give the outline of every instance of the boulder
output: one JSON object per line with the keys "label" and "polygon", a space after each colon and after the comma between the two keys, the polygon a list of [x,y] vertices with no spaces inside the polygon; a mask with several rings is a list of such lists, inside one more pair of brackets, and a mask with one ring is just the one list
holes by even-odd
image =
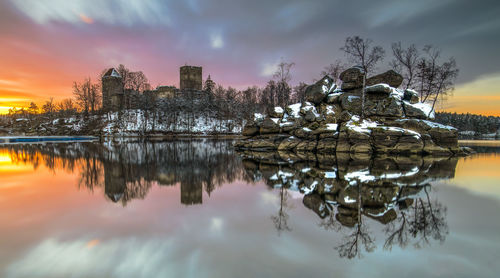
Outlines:
{"label": "boulder", "polygon": [[278,106],[271,109],[269,109],[268,114],[270,117],[275,118],[282,118],[284,114],[284,109],[281,107]]}
{"label": "boulder", "polygon": [[294,131],[293,133],[296,137],[304,139],[308,139],[311,138],[311,139],[316,137],[317,136],[313,134],[311,129],[310,129],[306,127],[302,127],[304,128],[299,128]]}
{"label": "boulder", "polygon": [[422,119],[426,119],[428,118],[428,114],[426,114],[426,110],[424,110],[416,104],[412,104],[406,101],[403,101],[403,104],[406,117],[413,118]]}
{"label": "boulder", "polygon": [[286,122],[279,123],[280,128],[281,132],[289,133],[296,129],[299,125],[300,126],[298,122],[293,121],[293,122],[288,121]]}
{"label": "boulder", "polygon": [[394,147],[393,153],[420,153],[422,152],[424,147],[424,143],[420,136],[416,135],[405,135],[400,138],[398,142]]}
{"label": "boulder", "polygon": [[280,127],[278,124],[278,119],[265,118],[260,127],[260,132],[261,134],[278,133],[280,132]]}
{"label": "boulder", "polygon": [[242,135],[247,136],[251,136],[255,135],[259,133],[259,127],[252,123],[253,124],[248,124],[244,126],[242,133]]}
{"label": "boulder", "polygon": [[320,104],[325,99],[327,95],[333,91],[336,87],[336,86],[332,77],[325,75],[324,77],[315,83],[307,87],[305,93],[305,98],[306,100],[315,104]]}
{"label": "boulder", "polygon": [[334,93],[330,93],[327,97],[326,102],[329,104],[339,103],[340,99],[340,97],[342,94],[343,93],[335,92]]}
{"label": "boulder", "polygon": [[400,101],[395,96],[391,96],[382,98],[374,98],[370,96],[365,99],[365,115],[368,116],[396,117],[400,117],[403,116],[403,109]]}
{"label": "boulder", "polygon": [[373,85],[371,86],[367,86],[365,89],[366,94],[373,93],[371,94],[375,93],[384,94],[388,96],[392,91],[392,89],[389,85],[382,83],[380,84]]}
{"label": "boulder", "polygon": [[404,91],[403,100],[409,102],[410,104],[414,104],[419,102],[419,97],[417,92],[413,90],[409,89],[407,89]]}
{"label": "boulder", "polygon": [[364,73],[363,69],[360,67],[352,67],[348,69],[341,73],[339,77],[342,82],[341,89],[344,90],[349,90],[361,88],[363,87],[363,83]]}
{"label": "boulder", "polygon": [[305,120],[311,122],[315,121],[317,117],[317,113],[316,113],[312,110],[307,110],[304,117]]}
{"label": "boulder", "polygon": [[361,111],[361,97],[356,95],[354,95],[344,94],[341,98],[341,105],[342,109],[347,111],[353,114],[357,114],[359,115]]}
{"label": "boulder", "polygon": [[322,103],[319,107],[319,112],[322,118],[328,123],[335,123],[337,122],[337,118],[342,110],[339,105],[335,104],[331,104]]}
{"label": "boulder", "polygon": [[350,111],[345,110],[343,111],[342,111],[337,119],[338,119],[338,122],[345,122],[349,121],[352,117],[351,113],[348,112]]}
{"label": "boulder", "polygon": [[366,86],[371,86],[376,84],[383,83],[387,84],[392,87],[396,88],[400,86],[401,85],[403,81],[403,77],[392,69],[381,74],[376,75],[371,77],[366,80]]}

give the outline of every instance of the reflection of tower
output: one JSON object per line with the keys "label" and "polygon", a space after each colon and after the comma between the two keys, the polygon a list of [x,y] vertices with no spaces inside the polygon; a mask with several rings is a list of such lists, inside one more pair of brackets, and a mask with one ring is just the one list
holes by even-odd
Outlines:
{"label": "reflection of tower", "polygon": [[123,82],[122,77],[114,68],[110,68],[102,77],[102,100],[103,110],[106,111],[117,110],[121,108],[123,95]]}
{"label": "reflection of tower", "polygon": [[121,164],[109,163],[104,163],[104,172],[105,180],[104,178],[105,186],[105,194],[114,202],[118,202],[123,196],[125,192],[126,188],[126,183],[123,171]]}
{"label": "reflection of tower", "polygon": [[202,183],[194,181],[195,180],[190,180],[185,182],[181,182],[181,203],[186,205],[201,204],[202,204]]}

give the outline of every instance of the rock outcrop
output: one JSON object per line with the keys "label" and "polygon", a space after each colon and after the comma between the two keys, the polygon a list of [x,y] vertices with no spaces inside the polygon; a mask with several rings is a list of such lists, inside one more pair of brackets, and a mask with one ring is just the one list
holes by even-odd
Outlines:
{"label": "rock outcrop", "polygon": [[243,130],[243,134],[246,138],[235,143],[235,147],[240,150],[267,151],[273,150],[297,153],[303,152],[322,153],[349,153],[369,155],[380,153],[399,154],[427,154],[447,156],[465,154],[464,150],[459,147],[457,138],[458,134],[455,128],[432,122],[434,113],[429,105],[419,102],[418,93],[412,90],[397,89],[404,79],[400,75],[392,70],[366,79],[365,98],[365,118],[361,120],[363,70],[356,66],[343,72],[340,76],[342,84],[339,89],[331,77],[327,76],[306,88],[306,101],[284,107],[276,107],[266,115],[256,114],[253,120],[247,123]]}

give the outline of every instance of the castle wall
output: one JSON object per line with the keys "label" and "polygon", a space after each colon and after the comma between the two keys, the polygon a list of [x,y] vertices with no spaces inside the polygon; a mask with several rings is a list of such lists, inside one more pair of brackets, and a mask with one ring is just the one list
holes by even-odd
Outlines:
{"label": "castle wall", "polygon": [[177,93],[177,88],[176,88],[172,86],[161,86],[156,89],[156,93],[158,98],[171,98],[175,97],[176,91]]}

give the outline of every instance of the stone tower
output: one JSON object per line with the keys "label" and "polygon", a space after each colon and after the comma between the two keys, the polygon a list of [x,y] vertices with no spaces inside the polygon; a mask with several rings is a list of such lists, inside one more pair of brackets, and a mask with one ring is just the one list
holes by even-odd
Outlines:
{"label": "stone tower", "polygon": [[121,109],[123,94],[123,81],[121,75],[114,68],[110,68],[102,77],[102,103],[104,111],[113,111]]}
{"label": "stone tower", "polygon": [[202,67],[192,66],[186,66],[188,65],[180,67],[180,90],[202,90]]}

